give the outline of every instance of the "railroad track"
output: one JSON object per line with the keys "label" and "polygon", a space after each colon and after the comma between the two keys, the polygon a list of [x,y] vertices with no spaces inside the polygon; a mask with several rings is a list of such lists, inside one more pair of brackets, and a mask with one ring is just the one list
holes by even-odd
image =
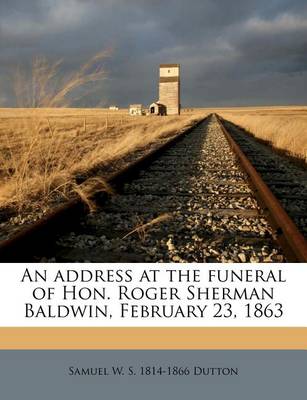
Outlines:
{"label": "railroad track", "polygon": [[246,134],[245,130],[228,121],[220,120],[229,134],[235,141],[265,182],[272,192],[280,202],[282,206],[301,232],[306,239],[307,237],[307,170],[302,168],[285,157],[273,151],[266,145],[256,140],[252,137]]}
{"label": "railroad track", "polygon": [[[211,115],[199,125],[148,155],[123,171],[110,178],[111,185],[116,187],[118,194],[110,196],[103,194],[98,200],[98,210],[94,213],[84,215],[82,202],[75,200],[64,206],[35,226],[0,244],[0,259],[9,261],[92,262],[262,262],[307,261],[306,239],[298,231],[293,222],[263,181],[246,159],[232,138],[236,130],[232,127],[230,135],[225,128],[226,124],[215,115]],[[262,154],[263,163],[258,163],[257,168],[270,164]],[[65,225],[71,229],[63,235],[58,232]],[[246,147],[243,138],[236,137],[242,148]],[[302,232],[306,228],[302,222]]]}

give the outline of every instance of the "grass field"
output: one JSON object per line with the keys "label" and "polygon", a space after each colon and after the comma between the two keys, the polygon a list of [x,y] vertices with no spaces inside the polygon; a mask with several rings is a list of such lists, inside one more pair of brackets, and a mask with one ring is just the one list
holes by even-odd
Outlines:
{"label": "grass field", "polygon": [[75,178],[78,174],[83,174],[97,166],[107,164],[122,158],[135,150],[145,147],[161,138],[172,135],[189,126],[203,115],[203,112],[183,116],[167,117],[130,117],[126,110],[112,112],[102,109],[51,109],[0,109],[0,207],[10,206],[19,209],[48,204],[56,198],[62,201],[70,197],[76,192],[82,196],[80,187],[76,185]]}
{"label": "grass field", "polygon": [[291,155],[307,162],[307,107],[300,106],[294,107],[269,107],[247,108],[219,109],[214,110],[223,117],[246,129],[256,137],[269,142],[275,148],[285,151]]}
{"label": "grass field", "polygon": [[189,126],[198,119],[212,112],[216,112],[225,118],[243,127],[257,137],[269,142],[275,147],[307,161],[307,107],[260,107],[254,108],[194,109],[185,110],[180,117],[129,117],[127,110],[111,111],[104,109],[44,108],[28,108],[0,109],[0,207],[10,206],[20,210],[34,206],[47,205],[55,199],[62,201],[70,197],[76,192],[82,195],[75,179],[78,174],[83,174],[95,167],[119,160],[137,149],[143,148],[163,137],[170,136]]}

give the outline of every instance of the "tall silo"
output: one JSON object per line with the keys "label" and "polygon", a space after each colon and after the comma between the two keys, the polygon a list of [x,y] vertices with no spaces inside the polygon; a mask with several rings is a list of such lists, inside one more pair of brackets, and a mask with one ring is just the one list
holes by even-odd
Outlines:
{"label": "tall silo", "polygon": [[167,115],[180,115],[180,64],[161,64],[160,67],[159,93],[159,101],[167,107]]}

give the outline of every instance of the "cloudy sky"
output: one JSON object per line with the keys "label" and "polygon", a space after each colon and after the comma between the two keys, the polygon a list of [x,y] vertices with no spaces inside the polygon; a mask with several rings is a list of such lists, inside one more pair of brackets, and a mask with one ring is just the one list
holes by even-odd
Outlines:
{"label": "cloudy sky", "polygon": [[87,101],[89,106],[98,101],[123,106],[136,102],[148,103],[157,98],[158,64],[163,63],[180,63],[182,67],[182,106],[229,106],[242,105],[307,104],[307,0],[0,0],[0,105],[13,105],[9,79],[16,66],[26,67],[36,55],[45,55],[51,60],[64,59],[63,69],[67,72],[77,67],[98,51],[111,48],[113,53],[104,64],[109,74],[100,93]]}

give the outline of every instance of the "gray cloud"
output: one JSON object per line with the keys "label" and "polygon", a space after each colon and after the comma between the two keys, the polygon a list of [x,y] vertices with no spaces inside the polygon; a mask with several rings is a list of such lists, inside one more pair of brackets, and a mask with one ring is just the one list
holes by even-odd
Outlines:
{"label": "gray cloud", "polygon": [[302,88],[307,87],[307,7],[305,0],[238,0],[234,1],[224,0],[147,0],[47,0],[0,0],[0,84],[3,92],[1,98],[10,99],[7,75],[16,64],[27,65],[34,55],[43,54],[53,60],[65,58],[64,67],[67,72],[78,66],[98,50],[113,47],[113,54],[106,64],[110,78],[87,104],[93,104],[101,99],[124,106],[132,102],[150,103],[157,95],[157,68],[160,62],[178,62],[182,64],[182,78],[183,104],[190,106],[307,103],[307,93]]}

